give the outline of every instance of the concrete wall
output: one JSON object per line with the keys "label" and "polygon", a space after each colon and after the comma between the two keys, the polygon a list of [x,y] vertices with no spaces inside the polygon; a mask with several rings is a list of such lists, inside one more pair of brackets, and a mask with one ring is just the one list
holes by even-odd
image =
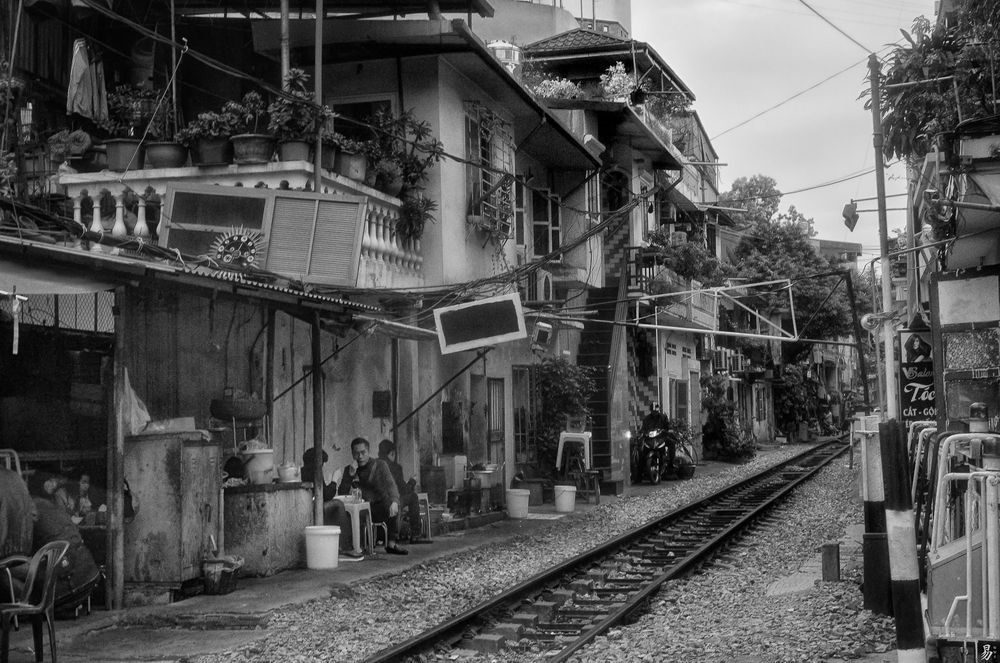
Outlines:
{"label": "concrete wall", "polygon": [[474,17],[471,26],[474,32],[484,41],[503,40],[521,46],[580,27],[567,5],[565,10],[551,4],[540,4],[524,2],[520,0],[493,0],[494,16],[490,18]]}

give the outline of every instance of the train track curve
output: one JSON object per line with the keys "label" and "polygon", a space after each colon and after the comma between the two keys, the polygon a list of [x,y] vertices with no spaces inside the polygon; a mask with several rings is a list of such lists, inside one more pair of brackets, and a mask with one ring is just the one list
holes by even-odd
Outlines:
{"label": "train track curve", "polygon": [[546,660],[552,663],[563,663],[599,635],[637,615],[665,582],[683,577],[711,560],[713,556],[848,448],[843,437],[814,447],[714,494],[666,514],[542,572],[431,629],[365,659],[365,663],[407,662],[433,650],[459,648],[494,652],[526,641],[547,646]]}

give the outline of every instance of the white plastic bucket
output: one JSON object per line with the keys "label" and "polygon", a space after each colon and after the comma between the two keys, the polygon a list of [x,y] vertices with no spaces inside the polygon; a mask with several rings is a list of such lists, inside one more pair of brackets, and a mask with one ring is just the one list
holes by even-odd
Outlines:
{"label": "white plastic bucket", "polygon": [[337,568],[339,559],[340,526],[335,526],[305,526],[307,568],[316,570]]}
{"label": "white plastic bucket", "polygon": [[554,496],[555,508],[557,512],[566,513],[573,512],[575,508],[577,487],[566,485],[554,485]]}
{"label": "white plastic bucket", "polygon": [[528,504],[530,491],[526,489],[508,489],[506,492],[507,506],[507,510],[509,518],[515,518],[520,519],[527,518],[528,512]]}

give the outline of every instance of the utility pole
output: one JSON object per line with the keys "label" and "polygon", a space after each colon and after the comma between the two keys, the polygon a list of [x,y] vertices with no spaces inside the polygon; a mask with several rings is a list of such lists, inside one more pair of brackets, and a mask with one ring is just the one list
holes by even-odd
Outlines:
{"label": "utility pole", "polygon": [[[872,53],[869,57],[871,92],[877,204],[879,229],[882,300],[883,313],[888,314],[893,306],[889,257],[886,201],[883,156],[884,136],[882,126],[880,88],[880,65],[877,55]],[[897,389],[895,371],[892,325],[886,316],[882,322],[882,331],[885,384],[885,410],[881,416],[883,421],[896,418],[898,406]]]}

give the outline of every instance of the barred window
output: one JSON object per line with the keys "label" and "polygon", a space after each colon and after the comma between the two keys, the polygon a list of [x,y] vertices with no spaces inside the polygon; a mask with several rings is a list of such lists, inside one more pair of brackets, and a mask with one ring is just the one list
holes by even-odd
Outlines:
{"label": "barred window", "polygon": [[514,216],[514,149],[510,124],[484,105],[471,101],[465,103],[466,130],[467,186],[469,222],[498,239],[508,239],[511,233]]}

